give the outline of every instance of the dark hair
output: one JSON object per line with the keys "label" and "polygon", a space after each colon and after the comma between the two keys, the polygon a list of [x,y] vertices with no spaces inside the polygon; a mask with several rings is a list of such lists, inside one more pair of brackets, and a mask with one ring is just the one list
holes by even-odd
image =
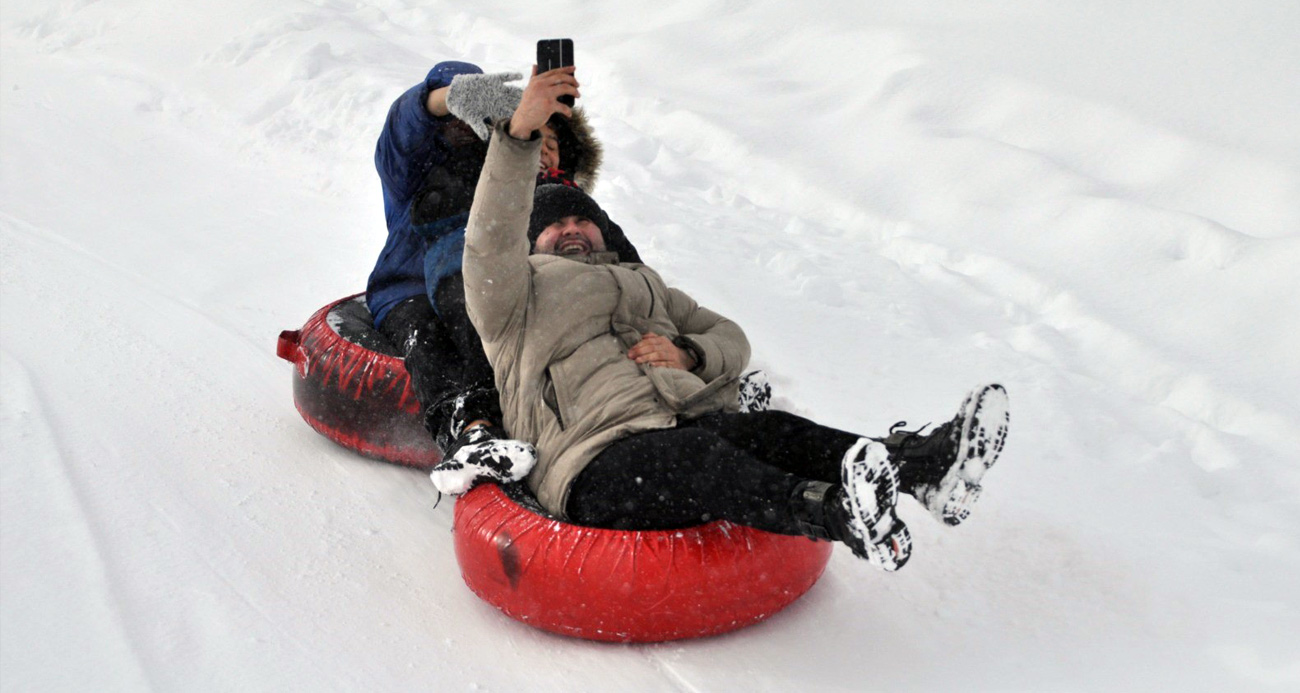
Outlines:
{"label": "dark hair", "polygon": [[547,124],[555,133],[558,141],[560,168],[569,171],[582,171],[587,153],[586,149],[582,146],[574,132],[570,120],[557,112],[548,119]]}

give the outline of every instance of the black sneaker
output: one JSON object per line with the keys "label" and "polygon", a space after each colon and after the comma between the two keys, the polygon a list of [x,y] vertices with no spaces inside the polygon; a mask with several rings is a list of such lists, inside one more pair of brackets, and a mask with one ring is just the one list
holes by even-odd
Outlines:
{"label": "black sneaker", "polygon": [[953,527],[967,519],[982,490],[980,482],[984,474],[997,460],[1005,444],[1009,422],[1009,399],[1002,385],[993,384],[977,388],[968,394],[955,418],[926,434],[923,427],[915,431],[898,430],[906,423],[902,422],[892,427],[889,436],[882,441],[899,469],[899,489],[920,501],[937,519]]}

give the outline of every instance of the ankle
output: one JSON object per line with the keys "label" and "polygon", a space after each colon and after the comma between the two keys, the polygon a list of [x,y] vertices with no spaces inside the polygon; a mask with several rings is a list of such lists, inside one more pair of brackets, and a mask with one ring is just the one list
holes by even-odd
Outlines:
{"label": "ankle", "polygon": [[824,540],[835,540],[840,533],[833,526],[834,522],[828,509],[836,503],[835,492],[838,486],[827,482],[806,480],[799,483],[790,496],[789,503],[791,515],[799,532],[805,537]]}

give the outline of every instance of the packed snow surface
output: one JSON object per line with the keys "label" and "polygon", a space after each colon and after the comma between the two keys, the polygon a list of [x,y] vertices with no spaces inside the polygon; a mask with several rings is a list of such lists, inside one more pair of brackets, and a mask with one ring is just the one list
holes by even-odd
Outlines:
{"label": "packed snow surface", "polygon": [[[0,688],[6,691],[185,690],[791,691],[796,690],[1259,690],[1300,688],[1300,142],[1300,9],[1292,2],[1057,1],[873,3],[696,0],[518,3],[499,0],[312,0],[164,3],[141,0],[8,0],[0,11],[0,502]],[[745,327],[783,407],[864,434],[951,417],[969,386],[1001,381],[1012,399],[1011,440],[971,521],[944,529],[908,498],[899,511],[914,531],[915,557],[899,574],[883,574],[838,548],[825,577],[805,598],[763,624],[723,637],[650,646],[602,645],[543,634],[502,616],[463,587],[451,547],[452,506],[421,473],[364,460],[316,435],[293,410],[289,365],[274,357],[275,336],[331,300],[361,290],[386,234],[372,148],[389,103],[441,59],[468,59],[491,71],[527,71],[537,38],[574,37],[585,105],[608,152],[596,196],[666,278]]]}

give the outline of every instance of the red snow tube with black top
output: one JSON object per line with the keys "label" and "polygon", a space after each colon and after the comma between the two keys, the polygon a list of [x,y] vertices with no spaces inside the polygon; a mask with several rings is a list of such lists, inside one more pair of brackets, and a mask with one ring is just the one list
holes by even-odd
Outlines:
{"label": "red snow tube with black top", "polygon": [[716,635],[751,625],[776,613],[808,591],[824,572],[832,550],[832,543],[774,534],[721,521],[685,529],[664,531],[622,531],[575,526],[550,517],[519,485],[483,484],[458,499],[454,513],[454,546],[463,577],[471,591],[514,619],[549,632],[586,639],[617,642],[655,642]]}
{"label": "red snow tube with black top", "polygon": [[390,342],[375,329],[362,293],[337,300],[314,313],[301,330],[281,332],[276,354],[294,364],[294,400],[297,410],[310,426],[334,442],[372,458],[427,470],[438,463],[441,456],[424,424],[420,405],[414,394],[401,356]]}
{"label": "red snow tube with black top", "polygon": [[[484,484],[458,499],[454,513],[454,544],[463,579],[474,593],[512,618],[549,632],[600,641],[655,642],[722,634],[764,620],[806,593],[823,573],[831,554],[831,543],[773,534],[724,522],[671,531],[626,531],[579,527],[550,517],[521,485]],[[374,329],[361,294],[337,300],[314,313],[301,330],[281,332],[276,353],[294,364],[294,404],[312,428],[339,444],[370,457],[419,468],[432,468],[441,458],[426,428],[401,357],[391,343]]]}

